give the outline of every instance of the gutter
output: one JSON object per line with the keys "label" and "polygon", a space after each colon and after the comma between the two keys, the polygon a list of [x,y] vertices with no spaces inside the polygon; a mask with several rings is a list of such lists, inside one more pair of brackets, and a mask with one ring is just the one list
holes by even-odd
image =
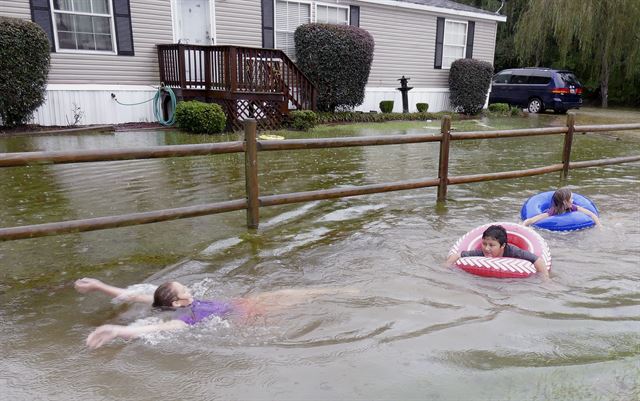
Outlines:
{"label": "gutter", "polygon": [[393,0],[357,0],[361,3],[368,3],[392,7],[426,11],[431,12],[458,16],[469,17],[475,19],[488,20],[500,22],[507,22],[507,17],[505,16],[496,14],[496,15],[466,11],[440,7],[431,6],[413,3],[404,2]]}

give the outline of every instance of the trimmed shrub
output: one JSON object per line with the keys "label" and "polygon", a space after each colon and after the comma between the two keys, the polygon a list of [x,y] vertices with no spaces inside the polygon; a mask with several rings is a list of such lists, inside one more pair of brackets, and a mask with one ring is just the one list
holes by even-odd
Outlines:
{"label": "trimmed shrub", "polygon": [[510,106],[506,103],[493,103],[495,104],[490,104],[488,107],[489,111],[495,113],[506,113],[510,112]]}
{"label": "trimmed shrub", "polygon": [[493,67],[490,63],[473,59],[458,59],[451,64],[449,75],[450,103],[455,111],[470,115],[478,114],[482,109],[485,103],[491,80],[493,73]]}
{"label": "trimmed shrub", "polygon": [[380,111],[381,109],[382,113],[391,113],[393,110],[394,105],[394,101],[392,100],[384,100],[379,103]]}
{"label": "trimmed shrub", "polygon": [[298,66],[311,81],[318,91],[317,106],[319,111],[334,111],[338,108],[343,109],[352,109],[356,106],[362,104],[373,58],[374,42],[373,37],[365,30],[354,26],[312,23],[299,26],[296,30],[294,38]]}
{"label": "trimmed shrub", "polygon": [[219,133],[223,131],[226,125],[226,116],[220,105],[213,103],[205,103],[198,101],[182,101],[177,104],[175,112],[175,117],[176,121],[181,128],[196,133],[204,133],[208,134]]}
{"label": "trimmed shrub", "polygon": [[0,118],[5,126],[10,127],[25,124],[31,117],[34,111],[44,102],[46,85],[49,70],[50,54],[50,44],[44,31],[35,23],[20,19],[0,17]]}
{"label": "trimmed shrub", "polygon": [[428,110],[429,104],[427,103],[418,103],[417,102],[416,107],[419,113],[420,112],[427,112]]}
{"label": "trimmed shrub", "polygon": [[[425,113],[376,113],[348,112],[339,112],[333,113],[326,112],[317,114],[319,124],[344,123],[369,123],[395,121],[416,121],[437,120],[441,119],[443,115],[451,115],[451,112]],[[454,120],[460,118],[455,113],[452,117]]]}
{"label": "trimmed shrub", "polygon": [[296,110],[289,113],[290,124],[292,128],[300,130],[306,131],[316,126],[318,121],[317,116],[313,111],[307,110]]}

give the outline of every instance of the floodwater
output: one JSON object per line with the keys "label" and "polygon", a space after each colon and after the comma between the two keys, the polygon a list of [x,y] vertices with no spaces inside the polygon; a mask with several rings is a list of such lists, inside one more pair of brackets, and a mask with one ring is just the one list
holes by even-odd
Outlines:
{"label": "floodwater", "polygon": [[[436,206],[436,188],[397,192],[261,209],[261,229],[246,230],[244,211],[127,228],[0,243],[0,398],[10,400],[629,400],[640,399],[640,162],[572,171],[564,184],[558,174],[449,187],[447,204]],[[0,169],[0,226],[7,227],[193,205],[244,197],[243,156],[235,155]],[[518,221],[520,206],[529,196],[565,184],[598,204],[604,228],[570,233],[540,232],[552,248],[552,281],[483,278],[443,267],[442,261],[453,242],[471,228],[490,221]],[[86,336],[100,324],[144,324],[162,317],[144,307],[114,304],[100,294],[79,295],[72,288],[74,279],[91,276],[119,286],[180,280],[202,298],[231,298],[283,289],[324,289],[338,292],[300,297],[296,305],[271,311],[251,324],[212,320],[182,332],[150,336],[132,341],[116,341],[94,351],[83,346]],[[259,153],[261,194],[273,194],[437,176],[438,144],[414,144],[393,146]],[[454,142],[451,154],[451,175],[501,171],[556,164],[561,160],[562,137],[545,137]],[[0,138],[1,152],[143,146],[238,139],[234,136],[196,136],[165,130],[114,133]],[[572,160],[587,160],[640,154],[640,132],[577,135]],[[438,121],[320,128],[309,136],[380,135],[438,131]],[[497,118],[453,123],[455,130],[469,130],[564,124],[564,116],[543,115],[511,120]],[[577,117],[577,124],[612,123],[582,110]],[[621,111],[618,122],[640,121],[640,113]]]}

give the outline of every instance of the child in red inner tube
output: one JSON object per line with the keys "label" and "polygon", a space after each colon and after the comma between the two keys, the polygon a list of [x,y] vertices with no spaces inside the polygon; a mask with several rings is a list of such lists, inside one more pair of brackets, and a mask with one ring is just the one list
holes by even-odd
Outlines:
{"label": "child in red inner tube", "polygon": [[514,245],[507,243],[507,233],[504,227],[497,225],[492,225],[483,232],[482,239],[482,245],[481,249],[466,251],[452,254],[448,257],[446,262],[448,266],[453,266],[458,259],[462,257],[478,256],[491,257],[505,257],[522,259],[530,261],[534,266],[539,274],[545,279],[549,278],[548,267],[542,258],[528,251],[521,249]]}

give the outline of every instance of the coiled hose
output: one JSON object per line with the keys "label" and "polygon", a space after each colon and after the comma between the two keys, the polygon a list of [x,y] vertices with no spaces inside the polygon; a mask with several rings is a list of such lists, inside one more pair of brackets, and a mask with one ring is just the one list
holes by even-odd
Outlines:
{"label": "coiled hose", "polygon": [[[167,126],[171,126],[175,124],[176,96],[172,89],[161,84],[153,98],[137,103],[125,103],[118,101],[115,94],[111,92],[111,98],[119,104],[125,106],[134,106],[139,105],[153,101],[153,110],[156,120],[161,124]],[[170,107],[169,111],[170,117],[165,120],[162,113],[162,93],[165,92],[170,96]]]}

